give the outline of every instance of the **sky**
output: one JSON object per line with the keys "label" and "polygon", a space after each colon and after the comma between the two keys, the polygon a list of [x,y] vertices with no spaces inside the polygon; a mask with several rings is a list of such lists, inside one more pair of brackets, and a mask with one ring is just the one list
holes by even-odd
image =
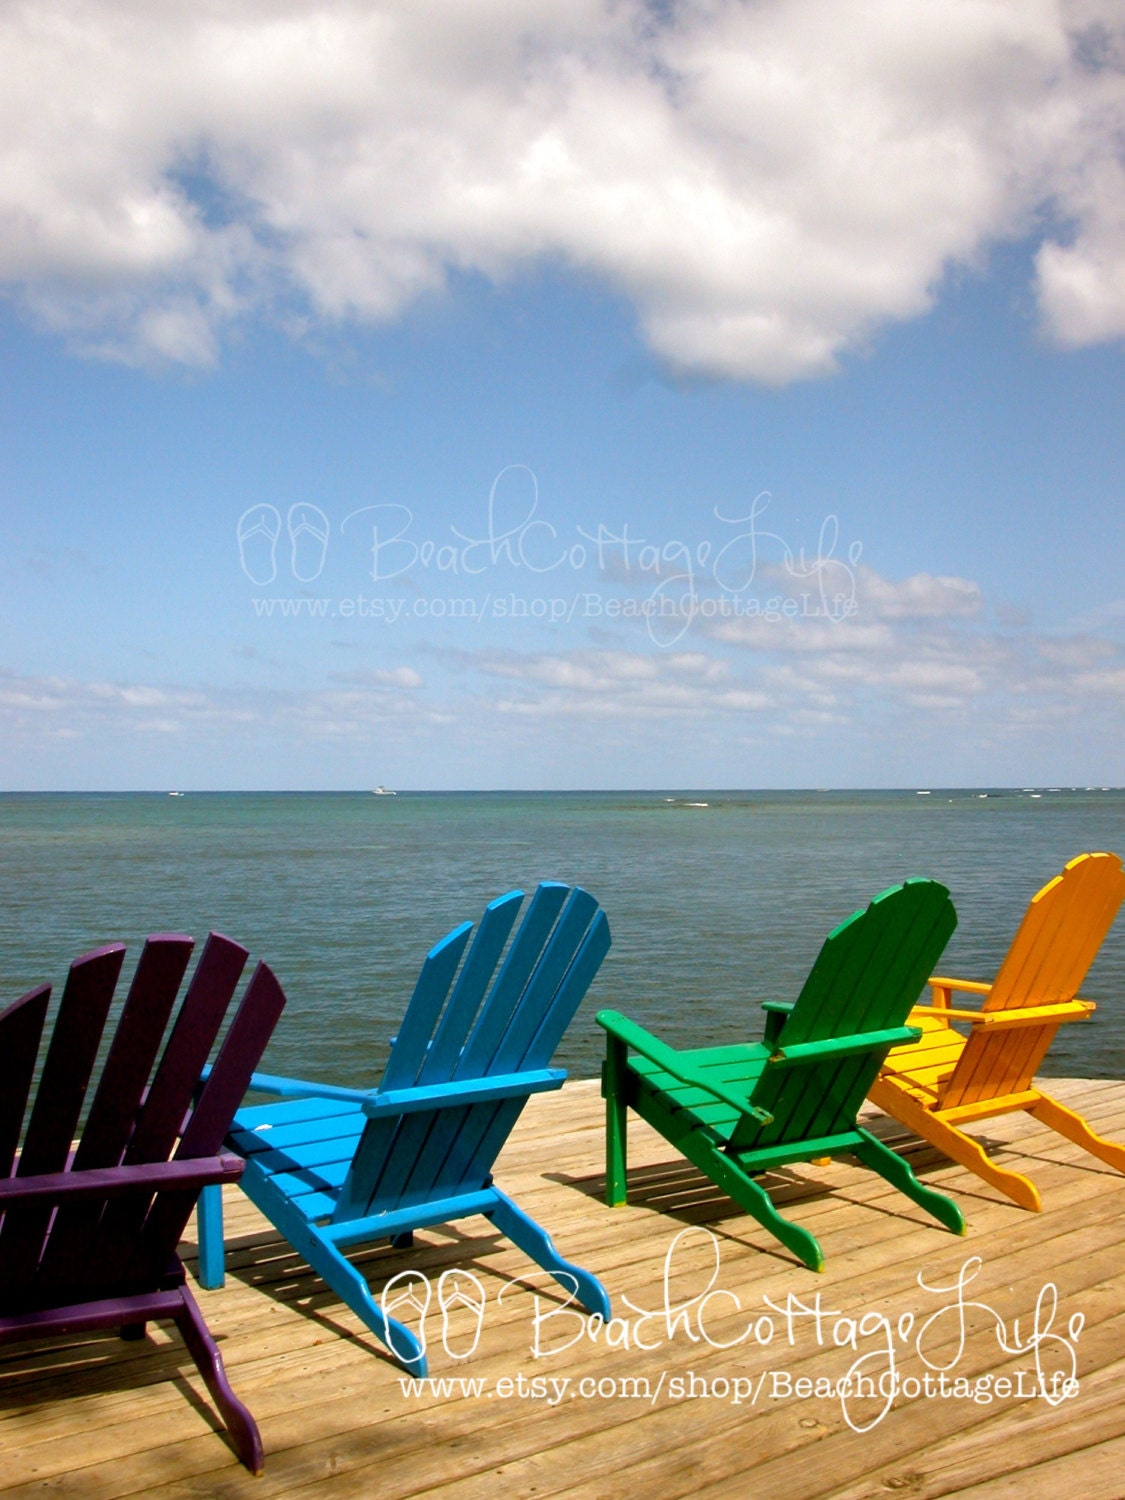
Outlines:
{"label": "sky", "polygon": [[409,6],[294,0],[12,0],[0,21],[0,789],[676,788],[1125,785],[1125,16],[1118,0],[576,0],[421,0]]}

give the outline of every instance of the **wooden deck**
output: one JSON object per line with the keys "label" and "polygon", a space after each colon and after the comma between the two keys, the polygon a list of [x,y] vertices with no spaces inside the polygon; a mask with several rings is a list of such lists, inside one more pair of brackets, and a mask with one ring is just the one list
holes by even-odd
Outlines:
{"label": "wooden deck", "polygon": [[[236,1191],[227,1210],[232,1269],[225,1290],[199,1294],[235,1386],[262,1425],[266,1474],[256,1480],[238,1466],[189,1359],[175,1336],[157,1328],[142,1345],[101,1337],[5,1350],[0,1358],[0,1489],[5,1497],[143,1495],[161,1500],[441,1496],[443,1500],[507,1497],[747,1497],[759,1500],[963,1495],[998,1500],[1069,1494],[1100,1500],[1125,1496],[1125,1179],[1022,1115],[987,1122],[980,1134],[1041,1187],[1044,1214],[1020,1210],[925,1146],[905,1144],[924,1180],[955,1193],[971,1224],[966,1239],[955,1238],[865,1170],[842,1163],[774,1174],[775,1198],[822,1240],[828,1267],[820,1277],[803,1268],[632,1116],[630,1206],[611,1211],[602,1204],[602,1105],[593,1082],[532,1100],[502,1157],[496,1180],[550,1228],[561,1251],[601,1275],[625,1324],[558,1349],[581,1325],[569,1315],[543,1321],[542,1342],[556,1351],[533,1358],[535,1315],[560,1308],[539,1273],[534,1290],[506,1284],[534,1269],[482,1219],[420,1234],[413,1250],[380,1249],[360,1257],[377,1293],[388,1277],[411,1266],[428,1274],[435,1292],[426,1322],[432,1379],[455,1384],[410,1395],[408,1379]],[[1125,1083],[1062,1081],[1049,1086],[1104,1134],[1125,1139]],[[444,1342],[436,1286],[443,1269],[471,1269],[488,1297],[478,1347],[468,1359],[452,1357],[470,1343],[475,1322],[464,1306],[450,1310]],[[1060,1402],[1002,1392],[985,1404],[980,1376],[1034,1382],[1037,1299],[1043,1371],[1069,1374],[1073,1346],[1079,1391]],[[881,1314],[891,1324],[896,1369],[907,1385],[879,1421],[882,1397],[843,1401],[828,1391],[864,1353],[862,1373],[876,1379],[889,1368]],[[920,1287],[953,1287],[970,1257],[981,1257],[962,1320],[957,1293]],[[641,1323],[639,1310],[662,1309],[668,1252],[671,1301],[681,1308],[670,1337],[663,1314]],[[822,1344],[812,1317],[795,1317],[790,1345],[783,1308],[813,1307],[820,1293]],[[900,1144],[901,1130],[880,1116],[873,1128]]]}

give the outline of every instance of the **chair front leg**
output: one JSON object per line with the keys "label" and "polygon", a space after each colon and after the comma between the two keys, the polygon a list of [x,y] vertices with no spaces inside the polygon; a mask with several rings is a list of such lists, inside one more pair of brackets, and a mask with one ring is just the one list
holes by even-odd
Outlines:
{"label": "chair front leg", "polygon": [[500,1190],[493,1188],[497,1200],[495,1208],[487,1211],[488,1216],[500,1230],[541,1267],[546,1270],[591,1313],[597,1313],[605,1322],[611,1318],[610,1300],[603,1285],[592,1273],[564,1259],[558,1252],[549,1234]]}
{"label": "chair front leg", "polygon": [[196,1209],[199,1259],[198,1278],[200,1286],[208,1290],[221,1288],[225,1281],[225,1257],[222,1192],[220,1184],[209,1184],[201,1190]]}
{"label": "chair front leg", "polygon": [[626,1097],[627,1045],[612,1034],[607,1034],[607,1055],[603,1070],[603,1091],[606,1101],[606,1203],[612,1207],[624,1205],[627,1200],[627,1108]]}
{"label": "chair front leg", "polygon": [[263,1468],[263,1448],[257,1424],[248,1409],[231,1388],[219,1350],[193,1297],[185,1285],[183,1291],[183,1308],[175,1317],[176,1325],[222,1416],[240,1460],[254,1475],[261,1475]]}

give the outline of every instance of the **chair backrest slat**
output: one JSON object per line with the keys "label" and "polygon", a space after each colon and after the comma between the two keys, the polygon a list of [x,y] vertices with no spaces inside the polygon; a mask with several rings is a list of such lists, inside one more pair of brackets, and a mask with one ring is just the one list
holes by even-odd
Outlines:
{"label": "chair backrest slat", "polygon": [[523,1066],[532,1042],[558,998],[558,992],[598,908],[594,899],[585,890],[575,889],[569,896],[547,943],[518,1003],[501,1035],[496,1038],[493,1054],[483,1071],[500,1073]]}
{"label": "chair backrest slat", "polygon": [[418,1083],[446,1082],[450,1080],[522,904],[523,892],[516,890],[496,899],[486,908],[449,1003],[444,1012],[418,1076]]}
{"label": "chair backrest slat", "polygon": [[189,936],[168,934],[150,937],[144,945],[73,1163],[76,1169],[118,1165],[126,1148],[151,1070],[195,943]]}
{"label": "chair backrest slat", "polygon": [[[526,1043],[521,1036],[522,1050],[518,1058],[519,1066],[531,1069],[547,1066],[599,969],[611,946],[609,923],[604,913],[594,907],[596,914],[586,931],[577,952],[548,1004],[537,1027],[526,1029]],[[501,1069],[506,1065],[503,1052],[499,1060]]]}
{"label": "chair backrest slat", "polygon": [[[125,952],[123,944],[112,944],[85,955],[71,965],[16,1168],[16,1177],[64,1171]],[[0,1229],[0,1282],[11,1288],[24,1283],[37,1269],[52,1209],[49,1203],[11,1206]]]}
{"label": "chair backrest slat", "polygon": [[410,1087],[416,1083],[426,1055],[426,1050],[453,983],[458,966],[472,930],[472,924],[466,922],[457,927],[429,952],[425,960],[411,999],[390,1053],[381,1086],[388,1089]]}
{"label": "chair backrest slat", "polygon": [[[123,1158],[124,1165],[166,1160],[185,1123],[200,1076],[248,957],[246,948],[213,931],[207,939]],[[107,1280],[136,1242],[148,1211],[150,1199],[142,1195],[132,1195],[109,1202],[101,1216],[96,1239],[82,1265],[83,1283],[97,1283]]]}
{"label": "chair backrest slat", "polygon": [[16,1175],[31,1175],[59,1171],[65,1167],[125,952],[124,944],[114,944],[87,954],[71,965],[20,1156]]}
{"label": "chair backrest slat", "polygon": [[124,1157],[126,1163],[165,1160],[179,1134],[201,1074],[249,955],[244,947],[213,931],[207,940]]}
{"label": "chair backrest slat", "polygon": [[482,1007],[453,1074],[454,1079],[478,1077],[488,1071],[499,1071],[495,1066],[496,1048],[517,1006],[522,1000],[543,953],[544,946],[570,893],[570,888],[558,882],[543,882],[537,889],[512,943],[499,974]]}
{"label": "chair backrest slat", "polygon": [[52,986],[44,984],[29,992],[4,1010],[0,1017],[0,1177],[10,1176],[14,1162]]}
{"label": "chair backrest slat", "polygon": [[[169,934],[150,937],[146,942],[102,1071],[82,1136],[74,1156],[72,1171],[119,1165],[133,1129],[146,1084],[194,945],[190,937]],[[105,1204],[95,1201],[60,1206],[37,1276],[41,1284],[69,1285],[76,1278],[95,1238]]]}
{"label": "chair backrest slat", "polygon": [[[217,1058],[173,1157],[176,1161],[215,1155],[219,1150],[235,1112],[245,1094],[285,1003],[285,996],[271,968],[259,962],[224,1039]],[[157,1274],[174,1251],[198,1197],[195,1191],[169,1191],[156,1195],[129,1263],[130,1275]]]}

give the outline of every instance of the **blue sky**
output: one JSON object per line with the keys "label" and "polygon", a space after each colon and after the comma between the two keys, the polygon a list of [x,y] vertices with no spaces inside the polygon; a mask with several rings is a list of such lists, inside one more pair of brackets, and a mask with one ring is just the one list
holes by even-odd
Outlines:
{"label": "blue sky", "polygon": [[1110,4],[914,6],[781,0],[765,5],[543,7],[426,5],[410,23],[378,6],[235,3],[150,10],[49,1],[0,21],[0,58],[20,88],[0,113],[3,542],[0,546],[0,787],[49,788],[860,786],[1123,783],[1125,334],[1125,36]]}

